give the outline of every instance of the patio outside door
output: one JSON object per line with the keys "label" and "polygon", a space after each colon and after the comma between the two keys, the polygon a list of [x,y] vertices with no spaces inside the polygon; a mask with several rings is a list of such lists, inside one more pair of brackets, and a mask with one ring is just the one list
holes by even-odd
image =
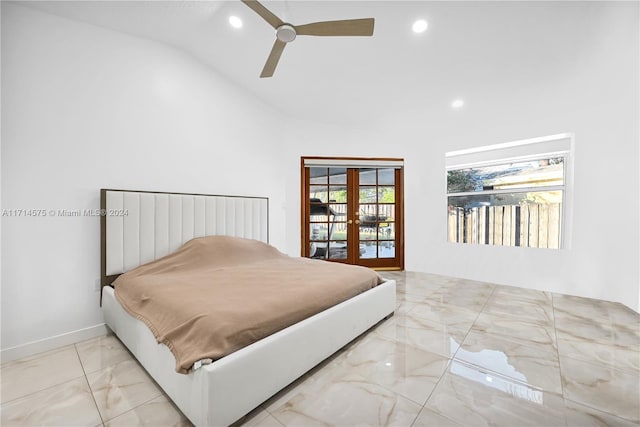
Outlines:
{"label": "patio outside door", "polygon": [[356,159],[302,158],[302,231],[302,256],[383,269],[402,269],[404,261],[402,216],[402,159]]}

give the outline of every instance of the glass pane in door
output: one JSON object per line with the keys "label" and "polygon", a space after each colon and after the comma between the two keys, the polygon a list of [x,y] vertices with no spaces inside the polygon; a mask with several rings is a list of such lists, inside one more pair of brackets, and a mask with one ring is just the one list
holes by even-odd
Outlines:
{"label": "glass pane in door", "polygon": [[389,185],[394,186],[395,184],[395,169],[391,168],[388,168],[384,169],[378,169],[378,185]]}
{"label": "glass pane in door", "polygon": [[328,259],[333,259],[331,260],[340,259],[347,259],[347,241],[336,241],[334,242],[330,242],[329,247],[329,255]]}
{"label": "glass pane in door", "polygon": [[395,187],[389,186],[385,186],[383,187],[378,187],[378,199],[377,199],[379,203],[394,203],[395,201]]}
{"label": "glass pane in door", "polygon": [[395,240],[395,223],[389,222],[385,223],[378,223],[378,240]]}
{"label": "glass pane in door", "polygon": [[327,223],[310,223],[310,230],[309,237],[311,241],[319,242],[328,240],[329,232]]}
{"label": "glass pane in door", "polygon": [[309,190],[310,194],[310,198],[312,201],[316,201],[320,202],[327,203],[329,199],[328,187],[325,185],[312,185]]}
{"label": "glass pane in door", "polygon": [[309,181],[311,185],[318,184],[328,184],[328,176],[329,171],[328,168],[320,167],[310,167],[309,170]]}
{"label": "glass pane in door", "polygon": [[377,203],[377,196],[376,192],[377,188],[374,186],[366,186],[360,185],[359,190],[359,203]]}
{"label": "glass pane in door", "polygon": [[374,168],[358,168],[359,180],[359,185],[376,185],[377,178],[376,169]]}
{"label": "glass pane in door", "polygon": [[361,241],[359,247],[359,259],[373,259],[377,258],[377,246],[376,242],[369,242]]}
{"label": "glass pane in door", "polygon": [[345,168],[330,168],[329,171],[329,180],[330,184],[341,184],[346,185],[347,183],[347,169]]}
{"label": "glass pane in door", "polygon": [[387,241],[385,242],[379,242],[378,245],[378,258],[394,258],[396,254],[395,251],[395,242],[393,241]]}

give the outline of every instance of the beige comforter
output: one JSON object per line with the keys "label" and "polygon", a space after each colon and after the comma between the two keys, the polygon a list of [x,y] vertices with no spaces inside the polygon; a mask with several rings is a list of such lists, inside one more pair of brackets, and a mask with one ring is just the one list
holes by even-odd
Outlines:
{"label": "beige comforter", "polygon": [[139,267],[120,276],[114,283],[116,298],[129,313],[146,323],[158,340],[170,348],[176,359],[176,372],[187,373],[196,361],[207,358],[218,359],[280,330],[378,285],[383,280],[373,271],[363,267],[286,256],[273,247],[258,241],[221,236],[210,236],[191,240],[173,254]]}

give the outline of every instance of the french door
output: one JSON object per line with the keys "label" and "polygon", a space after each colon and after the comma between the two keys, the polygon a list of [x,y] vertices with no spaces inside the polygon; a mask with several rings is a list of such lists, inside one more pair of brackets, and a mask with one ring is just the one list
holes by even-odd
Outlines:
{"label": "french door", "polygon": [[380,269],[402,269],[404,265],[403,234],[403,172],[401,159],[367,159],[302,157],[302,255],[306,257],[365,266]]}

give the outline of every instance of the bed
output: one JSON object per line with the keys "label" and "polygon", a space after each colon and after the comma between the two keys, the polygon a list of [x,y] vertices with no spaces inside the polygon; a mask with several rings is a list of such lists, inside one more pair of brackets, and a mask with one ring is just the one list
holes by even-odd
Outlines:
{"label": "bed", "polygon": [[392,315],[395,308],[395,281],[388,281],[219,359],[186,374],[175,372],[176,360],[167,346],[158,343],[147,325],[129,314],[116,299],[111,285],[118,276],[141,265],[168,255],[193,238],[208,236],[233,236],[268,243],[268,199],[256,197],[239,197],[176,193],[166,193],[102,189],[101,194],[101,259],[102,281],[101,303],[106,323],[174,402],[195,425],[222,426],[234,423],[283,388],[384,318]]}

